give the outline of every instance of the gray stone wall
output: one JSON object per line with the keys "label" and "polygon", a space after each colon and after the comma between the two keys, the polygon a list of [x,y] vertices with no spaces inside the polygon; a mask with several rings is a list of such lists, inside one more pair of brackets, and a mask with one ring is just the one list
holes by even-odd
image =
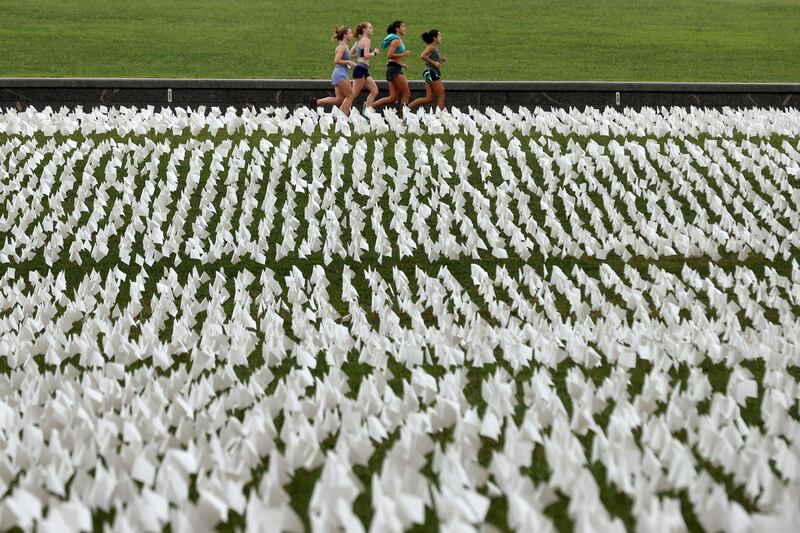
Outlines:
{"label": "gray stone wall", "polygon": [[[327,80],[218,80],[196,79],[90,79],[68,78],[0,78],[0,108],[41,108],[117,106],[196,107],[200,106],[243,107],[285,106],[291,108],[306,105],[311,97],[333,96],[333,89]],[[598,107],[633,108],[667,106],[731,107],[740,108],[764,107],[800,109],[800,84],[676,83],[582,82],[482,82],[445,80],[447,105],[465,109],[470,106],[478,109],[512,107],[570,108]],[[415,80],[410,82],[413,99],[424,94],[424,83]],[[382,96],[388,93],[386,81],[377,80]],[[359,106],[367,97],[364,91],[355,104]]]}

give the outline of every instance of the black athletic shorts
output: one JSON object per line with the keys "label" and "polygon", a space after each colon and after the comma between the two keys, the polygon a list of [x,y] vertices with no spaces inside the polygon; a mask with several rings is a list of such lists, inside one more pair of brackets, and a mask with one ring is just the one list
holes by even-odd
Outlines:
{"label": "black athletic shorts", "polygon": [[402,73],[402,66],[398,63],[390,61],[387,65],[386,76],[387,81],[392,81],[396,77]]}
{"label": "black athletic shorts", "polygon": [[356,79],[362,78],[366,78],[370,77],[369,67],[361,63],[357,63],[354,69],[353,74],[353,78]]}

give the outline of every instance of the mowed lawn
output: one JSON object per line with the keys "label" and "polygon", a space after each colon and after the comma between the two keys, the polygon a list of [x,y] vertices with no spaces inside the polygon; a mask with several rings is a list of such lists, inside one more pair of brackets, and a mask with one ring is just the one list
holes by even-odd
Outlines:
{"label": "mowed lawn", "polygon": [[[406,43],[411,52],[409,78],[420,78],[422,63],[416,56],[424,48],[418,34],[433,27],[443,31],[442,53],[450,57],[444,71],[445,79],[795,82],[800,81],[800,7],[797,0],[657,1],[580,1],[570,2],[457,0],[419,1],[367,4],[306,0],[292,2],[247,0],[186,2],[143,0],[121,4],[104,0],[15,2],[2,0],[0,77],[141,77],[326,79],[330,74],[333,46],[330,36],[333,24],[355,24],[368,19],[376,26],[374,42],[380,42],[390,21],[403,18],[409,27]],[[385,58],[377,58],[375,72],[380,77]]]}

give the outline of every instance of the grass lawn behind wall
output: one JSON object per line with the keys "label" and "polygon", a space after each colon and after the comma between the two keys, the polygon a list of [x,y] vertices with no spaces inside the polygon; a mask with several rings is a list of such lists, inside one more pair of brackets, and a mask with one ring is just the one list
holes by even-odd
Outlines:
{"label": "grass lawn behind wall", "polygon": [[[374,45],[379,44],[390,21],[403,18],[408,24],[407,47],[411,50],[409,79],[421,79],[422,62],[416,57],[424,46],[418,34],[433,27],[443,31],[442,53],[450,58],[443,72],[446,80],[564,80],[800,82],[800,62],[796,59],[800,43],[800,10],[795,0],[763,2],[749,0],[707,1],[580,1],[559,3],[538,1],[470,0],[409,1],[402,3],[350,4],[311,0],[289,2],[244,0],[226,2],[202,0],[190,2],[144,0],[128,3],[87,0],[66,3],[54,0],[16,2],[0,1],[2,11],[0,69],[1,77],[140,77],[322,79],[329,77],[334,43],[329,39],[334,24],[355,25],[366,19],[375,25]],[[374,61],[373,74],[381,80],[385,57]]]}

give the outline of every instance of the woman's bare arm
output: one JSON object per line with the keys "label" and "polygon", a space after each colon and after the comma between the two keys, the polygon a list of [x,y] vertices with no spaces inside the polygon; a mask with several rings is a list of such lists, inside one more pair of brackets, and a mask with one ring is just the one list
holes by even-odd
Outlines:
{"label": "woman's bare arm", "polygon": [[362,47],[364,50],[364,55],[363,57],[368,59],[380,54],[379,49],[375,48],[374,52],[371,48],[371,43],[370,39],[366,38],[361,42],[366,41],[366,43]]}
{"label": "woman's bare arm", "polygon": [[427,45],[420,57],[425,63],[433,66],[437,68],[441,68],[441,63],[434,61],[430,59],[430,55],[434,52],[436,46],[432,45]]}
{"label": "woman's bare arm", "polygon": [[397,53],[396,51],[400,44],[400,39],[395,39],[390,43],[389,47],[388,56],[389,60],[397,61],[409,55],[411,53],[407,50],[402,53]]}
{"label": "woman's bare arm", "polygon": [[353,61],[342,59],[344,52],[347,48],[345,44],[340,44],[336,49],[334,61],[334,65],[339,65],[352,66]]}

